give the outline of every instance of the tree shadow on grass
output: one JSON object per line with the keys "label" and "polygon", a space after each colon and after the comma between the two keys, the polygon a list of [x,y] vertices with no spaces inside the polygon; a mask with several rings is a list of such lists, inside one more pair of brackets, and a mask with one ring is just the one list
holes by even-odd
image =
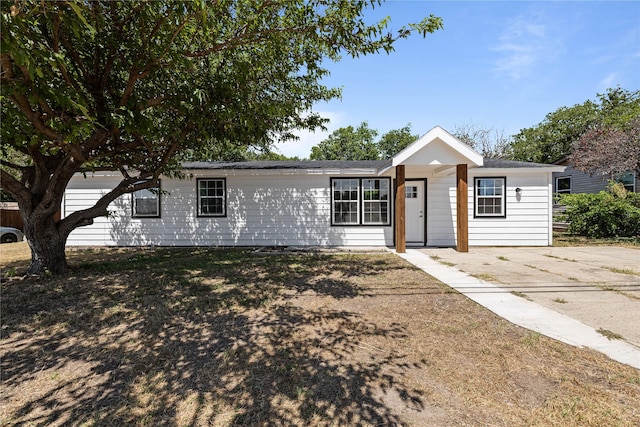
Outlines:
{"label": "tree shadow on grass", "polygon": [[61,278],[15,280],[2,285],[2,381],[6,405],[1,419],[9,425],[30,424],[42,426],[55,424],[130,425],[299,425],[303,424],[390,425],[403,423],[396,413],[379,399],[381,390],[392,390],[416,409],[422,408],[421,395],[398,382],[395,375],[412,368],[403,365],[403,354],[370,351],[365,342],[381,338],[403,338],[404,331],[397,326],[385,327],[371,324],[355,313],[324,308],[303,309],[287,300],[287,295],[307,293],[341,299],[360,295],[354,279],[398,267],[394,257],[373,262],[361,256],[289,255],[257,255],[249,251],[197,249],[193,250],[163,250],[126,254],[115,261],[78,265],[74,274]]}

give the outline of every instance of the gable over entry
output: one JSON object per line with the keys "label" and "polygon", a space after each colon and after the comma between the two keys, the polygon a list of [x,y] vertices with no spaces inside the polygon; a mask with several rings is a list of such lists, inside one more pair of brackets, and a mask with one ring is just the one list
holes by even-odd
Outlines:
{"label": "gable over entry", "polygon": [[410,179],[435,177],[447,175],[455,168],[456,178],[456,247],[458,251],[468,252],[468,167],[483,166],[483,157],[468,146],[462,143],[442,128],[437,126],[392,158],[391,167],[395,167],[396,179],[395,197],[396,205],[396,220],[395,229],[396,251],[402,253],[406,251],[405,180]]}

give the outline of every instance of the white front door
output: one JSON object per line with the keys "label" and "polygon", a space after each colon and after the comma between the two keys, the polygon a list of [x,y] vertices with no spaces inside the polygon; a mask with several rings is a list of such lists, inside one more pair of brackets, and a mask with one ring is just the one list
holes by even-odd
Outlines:
{"label": "white front door", "polygon": [[423,245],[425,241],[425,196],[424,181],[413,181],[407,180],[405,183],[405,222],[406,242]]}

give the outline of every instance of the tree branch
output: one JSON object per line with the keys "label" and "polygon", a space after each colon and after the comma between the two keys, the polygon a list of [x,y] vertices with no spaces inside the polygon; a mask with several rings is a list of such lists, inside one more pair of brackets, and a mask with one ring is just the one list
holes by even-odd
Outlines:
{"label": "tree branch", "polygon": [[60,42],[71,56],[75,64],[85,79],[87,78],[88,74],[86,67],[72,43],[65,38],[61,36]]}
{"label": "tree branch", "polygon": [[4,169],[0,169],[0,180],[2,183],[2,188],[18,200],[20,204],[25,206],[27,209],[31,209],[31,194],[29,190],[19,181],[14,177],[6,171]]}
{"label": "tree branch", "polygon": [[140,79],[147,77],[151,72],[150,70],[138,71],[134,65],[129,72],[129,78],[125,89],[122,95],[119,104],[120,108],[121,107],[125,106],[128,102],[133,92],[135,87],[135,83]]}
{"label": "tree branch", "polygon": [[[241,45],[258,42],[266,39],[266,36],[280,33],[295,34],[302,34],[312,29],[316,29],[316,26],[302,26],[304,27],[288,28],[283,28],[269,29],[253,32],[245,33],[244,31],[222,43],[216,44],[210,48],[198,51],[184,53],[185,57],[196,58],[208,56],[214,53],[232,49]],[[251,40],[248,42],[245,40]]]}
{"label": "tree branch", "polygon": [[0,56],[0,78],[5,82],[9,83],[13,78],[12,60],[10,56],[6,54],[2,53]]}
{"label": "tree branch", "polygon": [[60,135],[44,123],[41,119],[40,115],[33,111],[29,102],[25,96],[12,94],[7,97],[13,102],[29,121],[33,125],[36,130],[49,139],[58,141],[62,139]]}
{"label": "tree branch", "polygon": [[131,177],[122,181],[112,190],[100,198],[92,207],[74,212],[62,220],[58,224],[58,229],[60,233],[66,236],[77,227],[91,224],[93,219],[100,216],[107,216],[109,212],[107,209],[110,203],[122,195],[139,190],[157,187],[157,179],[153,179],[146,181],[140,181],[147,178],[143,175],[135,177]]}
{"label": "tree branch", "polygon": [[148,100],[139,104],[138,110],[143,111],[149,108],[161,105],[163,101],[164,101],[168,98],[164,95],[162,95]]}
{"label": "tree branch", "polygon": [[[61,33],[60,28],[62,22],[59,15],[55,15],[54,27],[52,29],[51,39],[52,43],[52,50],[56,53],[60,53],[60,41],[59,37]],[[56,57],[56,63],[57,67],[64,79],[67,84],[72,87],[79,93],[81,93],[81,89],[78,83],[68,72],[66,68],[62,62]],[[75,53],[74,58],[78,57],[77,52],[70,52],[71,54]],[[43,33],[44,36],[44,30]]]}
{"label": "tree branch", "polygon": [[25,165],[21,165],[3,159],[2,161],[1,159],[1,165],[6,167],[17,171],[24,172],[30,167]]}

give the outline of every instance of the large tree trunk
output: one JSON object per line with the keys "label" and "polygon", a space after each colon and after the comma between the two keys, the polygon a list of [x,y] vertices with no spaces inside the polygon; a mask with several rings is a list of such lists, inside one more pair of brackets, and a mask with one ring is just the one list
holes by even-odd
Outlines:
{"label": "large tree trunk", "polygon": [[45,172],[33,171],[32,182],[28,188],[20,183],[11,175],[1,170],[3,181],[17,199],[24,224],[24,232],[31,250],[31,264],[28,269],[28,274],[38,275],[46,271],[53,274],[63,274],[69,270],[65,253],[66,242],[69,235],[76,228],[93,224],[94,218],[109,215],[108,207],[117,197],[140,189],[151,188],[158,185],[158,176],[150,172],[141,173],[133,177],[126,176],[115,188],[102,196],[92,207],[73,212],[61,220],[57,215],[61,206],[66,186],[78,168],[72,156],[69,161],[63,164],[52,174],[43,166]]}
{"label": "large tree trunk", "polygon": [[66,260],[65,249],[68,233],[61,233],[53,215],[47,215],[42,213],[34,212],[24,216],[24,229],[25,235],[31,250],[31,263],[28,269],[27,273],[33,275],[38,275],[46,271],[55,274],[61,274],[67,272],[69,268]]}

